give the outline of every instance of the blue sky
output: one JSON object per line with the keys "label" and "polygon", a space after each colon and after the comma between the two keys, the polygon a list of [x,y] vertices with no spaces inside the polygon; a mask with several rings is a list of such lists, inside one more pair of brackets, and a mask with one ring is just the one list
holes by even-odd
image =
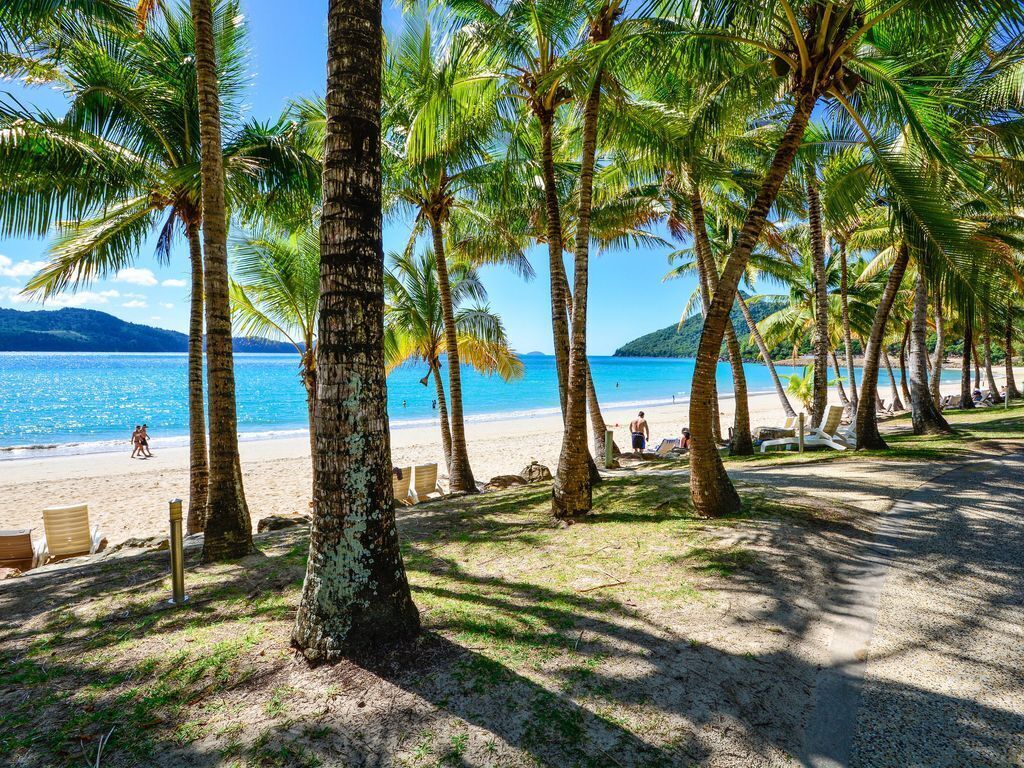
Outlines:
{"label": "blue sky", "polygon": [[[262,120],[278,116],[289,97],[324,93],[326,52],[326,0],[304,0],[282,3],[278,0],[241,0],[250,33],[254,77],[248,100],[250,114]],[[676,323],[694,282],[687,280],[660,283],[668,267],[663,249],[606,252],[591,259],[588,343],[591,354],[610,354],[616,347],[638,335]],[[98,309],[131,321],[184,331],[187,327],[188,263],[185,244],[180,242],[168,267],[157,264],[149,247],[139,255],[135,268],[47,303],[44,309],[70,305]],[[483,272],[492,307],[503,317],[514,348],[522,352],[552,352],[546,249],[534,248],[529,254],[537,275],[529,284],[502,269],[488,268]],[[45,257],[47,241],[0,239],[0,306],[22,309],[40,309],[17,294]],[[22,101],[60,112],[61,96],[47,89],[26,90],[12,83],[0,83],[0,91],[14,92]],[[385,234],[385,250],[402,248],[409,233],[408,225],[390,225]],[[386,25],[393,32],[401,19],[395,8],[386,8]]]}

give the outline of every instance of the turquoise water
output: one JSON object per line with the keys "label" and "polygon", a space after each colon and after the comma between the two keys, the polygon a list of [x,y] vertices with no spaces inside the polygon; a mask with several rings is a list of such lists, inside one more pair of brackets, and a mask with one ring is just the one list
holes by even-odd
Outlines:
{"label": "turquoise water", "polygon": [[[134,425],[145,422],[160,445],[183,444],[188,426],[185,354],[0,353],[0,458],[18,458],[43,452],[80,453],[124,448]],[[239,425],[243,440],[298,435],[306,428],[305,394],[298,378],[298,357],[286,354],[244,354],[235,356]],[[558,403],[553,357],[526,355],[524,378],[508,383],[465,369],[463,384],[465,410],[469,421],[487,420],[555,413]],[[590,363],[601,406],[658,404],[686,398],[693,370],[693,360],[593,357]],[[390,417],[393,428],[435,423],[434,387],[419,384],[427,369],[422,365],[411,365],[395,371],[388,379]],[[750,392],[773,390],[766,367],[749,363],[746,368]],[[717,374],[721,393],[732,391],[729,365],[722,363]],[[779,366],[780,375],[794,371],[789,366]]]}

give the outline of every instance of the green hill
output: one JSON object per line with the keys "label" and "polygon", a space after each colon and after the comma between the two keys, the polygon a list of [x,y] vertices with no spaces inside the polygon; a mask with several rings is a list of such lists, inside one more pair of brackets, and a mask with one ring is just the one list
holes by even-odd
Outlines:
{"label": "green hill", "polygon": [[[680,328],[675,325],[644,335],[625,344],[614,352],[614,356],[623,357],[662,357],[691,358],[696,356],[703,322],[702,317],[697,314],[688,318]],[[754,360],[759,358],[757,350],[752,342],[748,343],[749,330],[739,307],[735,306],[732,311],[731,318],[738,335],[746,359]],[[761,301],[749,305],[751,313],[758,322],[780,308],[778,302]],[[786,355],[789,351],[773,350]]]}
{"label": "green hill", "polygon": [[[74,308],[65,308],[54,311],[23,311],[0,308],[0,352],[22,351],[33,352],[143,352],[150,353],[187,352],[187,336],[179,332],[127,322],[104,312]],[[235,338],[234,343],[235,352],[294,352],[291,344],[257,339]]]}

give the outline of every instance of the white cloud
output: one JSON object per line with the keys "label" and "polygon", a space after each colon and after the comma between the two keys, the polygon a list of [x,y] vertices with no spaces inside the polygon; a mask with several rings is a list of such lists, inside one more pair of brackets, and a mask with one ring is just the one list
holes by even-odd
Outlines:
{"label": "white cloud", "polygon": [[173,309],[175,305],[172,303],[167,303],[161,302],[160,305],[163,308],[168,310]]}
{"label": "white cloud", "polygon": [[22,261],[15,263],[8,257],[0,254],[0,276],[18,278],[32,276],[47,264],[43,261]]}
{"label": "white cloud", "polygon": [[120,298],[121,294],[117,290],[69,292],[54,295],[41,302],[37,297],[21,294],[21,289],[12,287],[1,287],[0,292],[0,300],[6,300],[12,304],[19,305],[33,304],[40,305],[45,309],[49,309],[65,307],[81,307],[91,305],[106,305],[112,299]]}
{"label": "white cloud", "polygon": [[121,307],[128,308],[145,308],[148,306],[146,302],[141,300],[134,299],[129,301],[122,303]]}
{"label": "white cloud", "polygon": [[162,281],[161,286],[166,287],[181,288],[187,285],[186,281],[182,279],[166,279]]}
{"label": "white cloud", "polygon": [[126,268],[118,271],[114,279],[116,282],[120,282],[143,286],[156,286],[158,282],[153,272],[149,269],[131,268]]}

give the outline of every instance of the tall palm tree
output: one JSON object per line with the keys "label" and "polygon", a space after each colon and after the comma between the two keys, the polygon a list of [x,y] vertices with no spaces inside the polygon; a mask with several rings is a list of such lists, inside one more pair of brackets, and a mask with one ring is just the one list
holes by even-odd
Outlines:
{"label": "tall palm tree", "polygon": [[[195,39],[195,64],[199,118],[201,193],[203,217],[204,276],[209,425],[209,488],[203,554],[204,563],[244,556],[252,550],[252,527],[244,492],[238,444],[227,252],[227,215],[222,147],[220,84],[218,78],[215,23],[212,0],[190,0]],[[234,25],[239,17],[236,7],[228,23]]]}
{"label": "tall palm tree", "polygon": [[318,391],[316,412],[317,468],[308,565],[291,640],[311,661],[328,660],[358,649],[374,649],[401,642],[419,631],[419,616],[408,585],[395,525],[384,358],[384,305],[381,173],[381,81],[383,66],[381,0],[330,0],[328,7],[328,63],[323,210],[321,225],[321,283],[318,334]]}
{"label": "tall palm tree", "polygon": [[[444,385],[441,375],[441,358],[446,352],[446,337],[436,275],[436,256],[429,250],[419,256],[392,254],[385,275],[385,362],[389,371],[412,360],[422,360],[429,368],[421,383],[425,384],[432,377],[436,392],[443,448],[446,464],[451,461],[451,437]],[[509,347],[504,327],[499,317],[484,304],[487,294],[476,270],[465,262],[451,264],[449,277],[460,359],[464,363],[485,374],[496,373],[506,381],[523,376],[523,364]]]}
{"label": "tall palm tree", "polygon": [[[139,33],[129,25],[113,26],[95,22],[70,34],[61,26],[42,45],[59,49],[61,55],[51,63],[49,73],[70,103],[66,113],[59,117],[10,101],[0,107],[0,203],[0,229],[10,233],[42,235],[53,225],[57,226],[48,264],[28,282],[27,291],[45,299],[57,291],[74,290],[136,262],[144,239],[158,231],[156,254],[160,262],[169,260],[174,242],[183,234],[189,246],[192,280],[189,338],[190,489],[188,531],[202,531],[206,516],[207,470],[202,360],[204,306],[198,128],[193,27],[189,14],[181,9]],[[317,179],[288,149],[286,127],[238,123],[238,100],[246,72],[244,28],[228,23],[235,7],[227,5],[217,11],[219,77],[226,91],[231,134],[223,149],[229,194],[237,210],[249,209],[271,189],[286,190],[301,176],[306,189]]]}
{"label": "tall palm tree", "polygon": [[231,286],[232,313],[240,334],[262,338],[283,339],[293,345],[300,356],[299,376],[306,393],[312,463],[315,472],[316,463],[315,414],[316,392],[316,331],[318,320],[320,282],[320,244],[318,227],[309,226],[288,236],[266,229],[242,238],[232,244],[234,276]]}

